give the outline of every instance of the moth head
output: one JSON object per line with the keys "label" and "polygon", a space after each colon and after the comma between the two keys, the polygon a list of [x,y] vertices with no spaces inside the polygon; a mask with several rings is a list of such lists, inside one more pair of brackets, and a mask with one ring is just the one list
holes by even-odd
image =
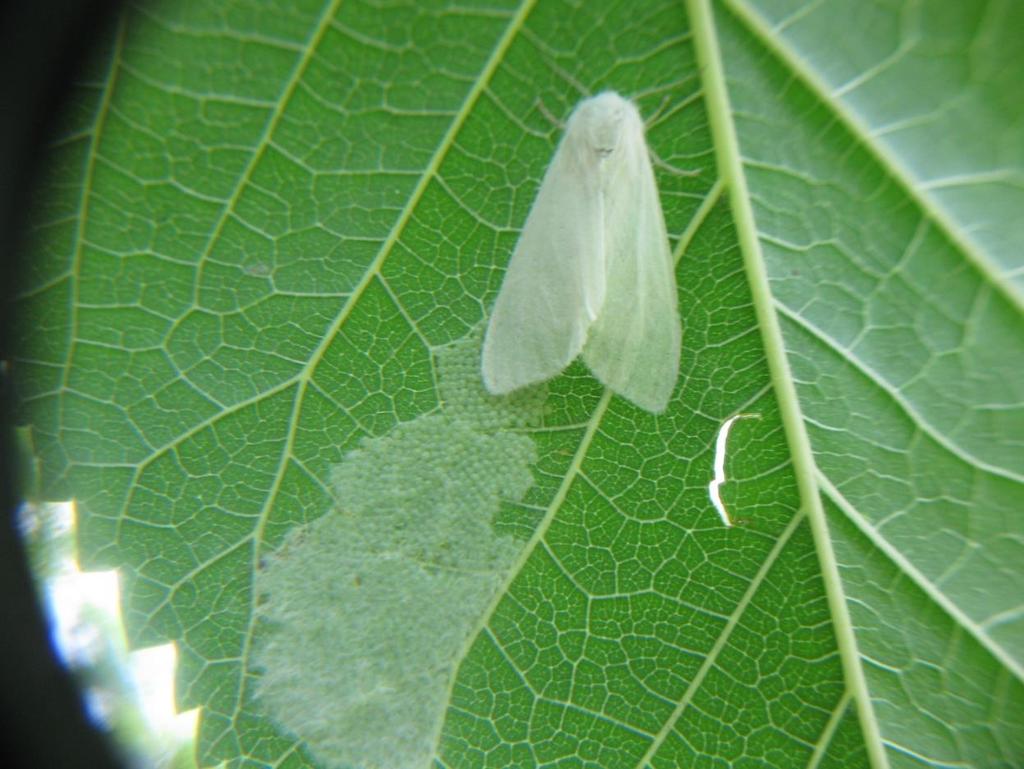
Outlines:
{"label": "moth head", "polygon": [[623,132],[623,124],[627,111],[628,104],[620,95],[609,91],[600,94],[582,103],[578,109],[580,123],[589,148],[601,158],[606,158],[613,154],[619,146]]}

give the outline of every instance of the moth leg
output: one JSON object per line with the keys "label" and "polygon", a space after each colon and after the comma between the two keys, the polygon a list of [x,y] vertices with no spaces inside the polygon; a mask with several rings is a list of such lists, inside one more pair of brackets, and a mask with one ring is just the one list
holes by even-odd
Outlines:
{"label": "moth leg", "polygon": [[691,177],[696,176],[702,173],[702,169],[683,169],[668,163],[659,157],[653,150],[648,147],[652,163],[657,167],[670,173],[677,176],[682,176]]}
{"label": "moth leg", "polygon": [[563,131],[566,129],[566,123],[554,115],[545,105],[541,97],[538,96],[535,101],[535,107],[549,122]]}

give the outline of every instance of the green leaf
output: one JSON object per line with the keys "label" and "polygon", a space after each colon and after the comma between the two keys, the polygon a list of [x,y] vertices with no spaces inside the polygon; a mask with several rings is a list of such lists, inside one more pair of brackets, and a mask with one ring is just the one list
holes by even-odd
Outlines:
{"label": "green leaf", "polygon": [[[77,500],[83,566],[122,568],[126,620],[133,645],[177,641],[179,705],[203,708],[197,749],[204,764],[299,767],[821,767],[1016,766],[1024,755],[1024,492],[1024,283],[1024,117],[1020,3],[931,0],[899,7],[858,2],[602,2],[574,5],[544,0],[526,4],[185,3],[138,6],[126,17],[76,94],[36,208],[36,242],[20,304],[21,355],[14,368],[47,496]],[[608,87],[632,97],[645,115],[677,271],[684,335],[680,384],[666,413],[656,417],[603,390],[579,362],[551,382],[505,399],[487,396],[478,379],[480,332],[527,212],[566,117],[580,97]],[[720,426],[738,413],[726,446],[723,501],[737,525],[725,528],[708,496]]]}

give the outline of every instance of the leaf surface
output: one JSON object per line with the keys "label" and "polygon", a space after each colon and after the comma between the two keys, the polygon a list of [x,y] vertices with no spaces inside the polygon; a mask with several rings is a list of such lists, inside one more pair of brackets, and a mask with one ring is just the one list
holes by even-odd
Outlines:
{"label": "leaf surface", "polygon": [[[158,4],[135,7],[81,82],[36,206],[35,244],[20,304],[21,355],[14,369],[49,495],[78,501],[82,565],[122,568],[126,619],[133,645],[177,641],[179,705],[203,708],[198,747],[203,764],[337,767],[1014,766],[1024,757],[1023,379],[1024,148],[1019,3],[934,0],[904,7],[848,2],[537,3]],[[655,417],[602,389],[579,362],[546,385],[504,400],[487,397],[479,384],[479,337],[515,242],[566,118],[578,99],[608,87],[634,98],[645,117],[676,267],[684,334],[679,385],[666,413]],[[727,442],[722,500],[737,525],[725,528],[708,495],[720,426],[740,412]]]}

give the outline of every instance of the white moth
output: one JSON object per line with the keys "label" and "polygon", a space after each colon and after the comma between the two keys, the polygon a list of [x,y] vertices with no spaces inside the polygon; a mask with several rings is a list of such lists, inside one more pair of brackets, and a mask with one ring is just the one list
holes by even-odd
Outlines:
{"label": "white moth", "polygon": [[581,353],[592,372],[605,386],[644,409],[657,413],[664,411],[676,383],[679,365],[681,333],[673,262],[641,117],[635,105],[612,91],[581,101],[570,117],[564,135],[543,180],[513,254],[489,322],[482,353],[482,376],[488,392],[499,395],[552,378]]}

